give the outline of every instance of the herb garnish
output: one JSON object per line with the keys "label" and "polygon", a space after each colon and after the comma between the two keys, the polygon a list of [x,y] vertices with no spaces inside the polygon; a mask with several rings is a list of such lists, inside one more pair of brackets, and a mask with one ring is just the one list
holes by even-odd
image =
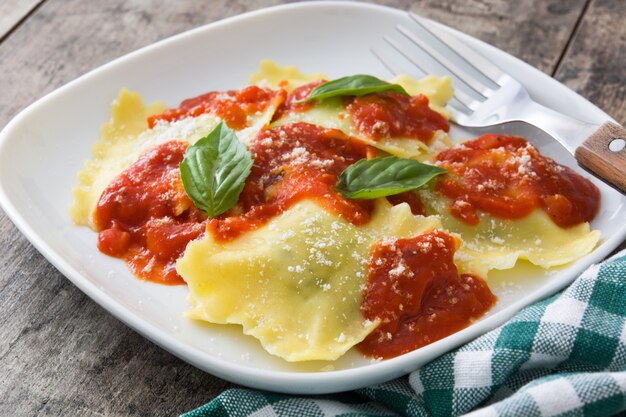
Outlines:
{"label": "herb garnish", "polygon": [[363,159],[345,169],[339,176],[335,189],[347,198],[356,199],[372,199],[385,196],[392,195],[419,188],[435,177],[448,171],[436,166],[421,163],[415,160],[390,156],[385,158]]}
{"label": "herb garnish", "polygon": [[308,97],[297,102],[301,102],[338,96],[360,96],[375,93],[393,92],[408,96],[409,95],[401,85],[397,84],[392,84],[379,79],[370,75],[353,75],[330,81],[320,85],[311,91]]}
{"label": "herb garnish", "polygon": [[185,191],[197,208],[205,212],[212,218],[223,213],[235,205],[243,188],[253,163],[251,155],[243,143],[238,140],[234,132],[222,121],[213,131],[206,136],[187,148],[180,166],[181,178]]}

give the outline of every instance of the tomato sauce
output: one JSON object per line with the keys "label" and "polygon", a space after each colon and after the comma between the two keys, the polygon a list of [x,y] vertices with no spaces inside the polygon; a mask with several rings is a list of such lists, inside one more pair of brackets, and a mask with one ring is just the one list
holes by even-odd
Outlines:
{"label": "tomato sauce", "polygon": [[598,211],[600,202],[600,191],[588,180],[569,169],[540,154],[537,149],[520,137],[491,134],[487,134],[444,151],[437,156],[438,165],[448,169],[449,173],[440,177],[435,190],[452,199],[450,213],[467,224],[474,225],[479,224],[478,209],[502,219],[515,219],[524,217],[537,208],[543,209],[558,226],[565,228],[592,220]]}
{"label": "tomato sauce", "polygon": [[276,91],[252,85],[242,89],[223,92],[211,92],[192,98],[183,101],[178,108],[168,110],[158,115],[148,117],[148,125],[151,129],[160,121],[172,122],[189,117],[196,117],[202,114],[212,114],[222,119],[232,129],[242,129],[248,126],[248,116],[254,115],[258,112],[264,112],[271,104],[278,105],[284,101],[287,93],[283,90]]}
{"label": "tomato sauce", "polygon": [[423,95],[407,96],[396,93],[379,93],[352,98],[345,111],[351,116],[353,124],[360,133],[375,140],[390,138],[414,138],[428,144],[437,130],[449,131],[449,123],[443,116],[430,108],[428,98]]}
{"label": "tomato sauce", "polygon": [[249,144],[254,163],[238,202],[233,208],[223,215],[211,220],[208,225],[208,229],[216,239],[224,241],[235,238],[245,231],[253,230],[286,210],[299,201],[305,199],[312,199],[330,212],[343,217],[348,221],[356,225],[366,224],[369,220],[373,204],[372,200],[353,200],[347,199],[333,189],[339,174],[350,165],[366,157],[368,150],[367,146],[351,139],[338,130],[324,128],[301,122],[262,131]]}
{"label": "tomato sauce", "polygon": [[128,168],[106,187],[97,205],[94,216],[98,231],[98,250],[108,255],[125,259],[133,273],[140,278],[164,284],[183,284],[184,282],[175,269],[175,262],[182,254],[188,242],[202,235],[205,230],[206,215],[195,208],[185,193],[180,179],[179,164],[188,145],[184,142],[172,141],[161,145],[147,152],[135,163]]}
{"label": "tomato sauce", "polygon": [[496,298],[482,279],[471,275],[459,275],[453,261],[455,246],[454,237],[444,232],[436,230],[413,238],[378,241],[373,247],[368,263],[368,275],[361,310],[365,318],[371,320],[379,319],[381,324],[356,347],[367,356],[387,358],[394,357],[432,343],[464,328],[483,315],[494,305]]}
{"label": "tomato sauce", "polygon": [[308,83],[294,89],[288,94],[285,100],[278,108],[273,118],[273,121],[277,120],[287,114],[294,112],[306,112],[315,106],[315,100],[297,103],[297,101],[306,99],[316,87],[326,82],[327,81],[322,79]]}

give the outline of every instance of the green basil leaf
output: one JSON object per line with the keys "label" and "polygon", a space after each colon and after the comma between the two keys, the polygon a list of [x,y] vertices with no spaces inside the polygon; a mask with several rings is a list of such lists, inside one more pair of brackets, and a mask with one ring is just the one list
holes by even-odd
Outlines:
{"label": "green basil leaf", "polygon": [[401,193],[421,187],[436,176],[447,172],[447,170],[436,166],[421,163],[415,160],[392,156],[384,158],[363,159],[345,169],[339,176],[335,189],[347,198],[356,199],[372,199]]}
{"label": "green basil leaf", "polygon": [[322,99],[337,96],[360,96],[375,93],[393,92],[405,95],[409,95],[403,87],[398,84],[391,84],[370,75],[353,75],[324,83],[313,89],[307,98],[297,102],[309,101],[315,99]]}
{"label": "green basil leaf", "polygon": [[187,148],[180,166],[181,178],[185,191],[197,208],[205,212],[212,218],[226,211],[235,205],[243,188],[253,163],[251,155],[243,143],[238,140],[234,132],[222,121],[213,131],[206,136]]}

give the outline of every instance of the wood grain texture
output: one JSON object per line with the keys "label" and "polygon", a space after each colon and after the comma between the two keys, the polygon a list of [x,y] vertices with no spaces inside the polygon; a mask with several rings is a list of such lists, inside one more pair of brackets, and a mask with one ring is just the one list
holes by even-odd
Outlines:
{"label": "wood grain texture", "polygon": [[589,7],[565,54],[563,59],[555,74],[555,78],[562,82],[585,97],[611,115],[622,125],[626,125],[626,26],[624,22],[626,15],[626,2],[618,0],[591,0]]}
{"label": "wood grain texture", "polygon": [[[231,384],[193,368],[157,347],[129,329],[85,296],[47,262],[19,233],[4,214],[0,214],[0,362],[3,376],[0,380],[0,415],[25,416],[42,415],[73,415],[135,416],[174,415],[205,403]],[[171,35],[218,19],[283,2],[278,0],[228,1],[111,0],[104,2],[76,0],[48,0],[0,44],[0,85],[4,86],[0,100],[0,127],[5,125],[20,110],[38,98],[82,74],[128,52]],[[502,0],[453,1],[449,0],[385,0],[383,4],[413,11],[438,20],[492,43],[549,73],[553,72],[583,9],[585,1],[528,0],[513,2]],[[593,37],[606,44],[613,36],[624,37],[623,27],[593,28],[596,22],[614,21],[622,0],[593,1],[559,69],[558,76],[617,117],[626,117],[623,95],[625,56],[594,48]]]}
{"label": "wood grain texture", "polygon": [[7,34],[39,4],[44,0],[3,0],[0,4],[0,40],[4,38]]}
{"label": "wood grain texture", "polygon": [[615,152],[611,151],[610,144],[614,140],[626,140],[626,129],[613,123],[605,123],[602,127],[592,134],[580,147],[576,149],[576,158],[581,165],[615,186],[626,193],[626,149]]}
{"label": "wood grain texture", "polygon": [[[504,50],[547,73],[552,73],[583,9],[586,0],[527,0],[519,1],[471,0],[467,1],[449,0],[426,0],[417,2],[401,2],[404,6],[421,15],[435,20],[478,38]],[[384,3],[394,6],[397,2],[389,1]]]}

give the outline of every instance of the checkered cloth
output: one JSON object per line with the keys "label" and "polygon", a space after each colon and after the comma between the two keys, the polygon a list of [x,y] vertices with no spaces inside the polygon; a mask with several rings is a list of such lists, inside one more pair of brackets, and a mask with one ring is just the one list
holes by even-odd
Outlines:
{"label": "checkered cloth", "polygon": [[466,414],[473,417],[518,416],[539,417],[610,416],[626,411],[626,250],[609,260],[589,268],[566,290],[548,299],[525,308],[507,323],[455,351],[446,354],[408,376],[379,385],[348,393],[322,396],[300,397],[241,389],[227,390],[209,403],[184,415],[185,417],[224,416],[416,416],[457,416]]}

